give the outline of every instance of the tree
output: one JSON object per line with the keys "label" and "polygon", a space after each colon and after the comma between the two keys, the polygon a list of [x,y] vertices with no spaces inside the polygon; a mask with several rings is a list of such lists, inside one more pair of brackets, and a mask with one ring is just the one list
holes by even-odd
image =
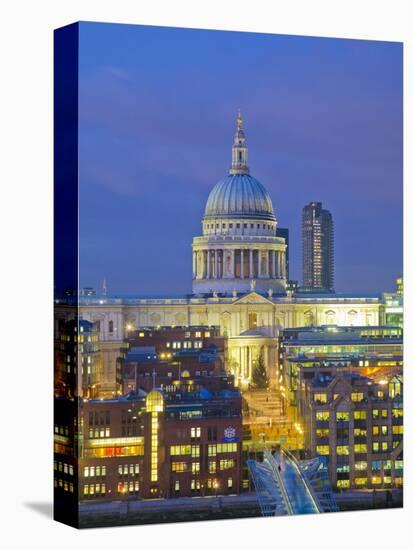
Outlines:
{"label": "tree", "polygon": [[258,358],[257,363],[252,374],[252,386],[257,389],[268,389],[270,382],[264,362],[262,350]]}

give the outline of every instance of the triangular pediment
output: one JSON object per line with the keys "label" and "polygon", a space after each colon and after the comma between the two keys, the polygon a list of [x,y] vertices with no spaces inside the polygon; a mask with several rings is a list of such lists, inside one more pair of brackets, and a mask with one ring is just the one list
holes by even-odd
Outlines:
{"label": "triangular pediment", "polygon": [[273,305],[273,302],[267,298],[256,292],[251,292],[247,294],[234,301],[233,304],[265,304],[269,304]]}

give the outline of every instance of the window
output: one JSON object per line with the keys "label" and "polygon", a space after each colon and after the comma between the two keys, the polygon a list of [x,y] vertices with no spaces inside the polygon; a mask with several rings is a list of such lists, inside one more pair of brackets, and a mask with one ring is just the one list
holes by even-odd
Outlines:
{"label": "window", "polygon": [[316,450],[317,454],[322,455],[329,455],[329,446],[327,445],[318,445],[320,446],[316,446]]}
{"label": "window", "polygon": [[233,487],[233,480],[231,477],[227,479],[227,486],[229,489]]}
{"label": "window", "polygon": [[399,418],[403,417],[403,409],[398,408],[394,408],[393,410],[392,408],[392,417],[395,418]]}
{"label": "window", "polygon": [[351,393],[351,398],[353,402],[359,402],[363,400],[364,398],[364,394],[359,392],[354,392],[356,393]]}
{"label": "window", "polygon": [[191,439],[200,439],[201,435],[201,428],[199,427],[191,427]]}
{"label": "window", "polygon": [[380,460],[373,460],[371,463],[371,467],[372,471],[381,471],[382,463],[382,461]]}
{"label": "window", "polygon": [[337,412],[336,413],[336,420],[339,421],[349,421],[350,417],[350,413],[349,412],[339,411]]}
{"label": "window", "polygon": [[388,417],[388,413],[387,409],[381,409],[381,414],[382,418],[386,418]]}
{"label": "window", "polygon": [[372,430],[373,435],[378,435],[379,433],[379,426],[374,426],[373,425]]}
{"label": "window", "polygon": [[392,433],[395,435],[399,435],[403,434],[403,425],[395,425],[393,426],[392,427]]}
{"label": "window", "polygon": [[337,480],[337,488],[349,488],[350,486],[350,481],[348,480]]}
{"label": "window", "polygon": [[316,429],[316,436],[319,437],[328,437],[329,435],[329,429],[327,428],[323,428],[319,429]]}
{"label": "window", "polygon": [[367,445],[365,444],[355,444],[354,447],[354,452],[357,453],[367,453]]}
{"label": "window", "polygon": [[180,490],[180,481],[178,480],[176,480],[174,486],[174,488],[175,492],[179,492]]}
{"label": "window", "polygon": [[217,473],[216,472],[216,462],[214,461],[210,461],[208,464],[208,473],[213,474]]}
{"label": "window", "polygon": [[219,466],[220,470],[225,470],[229,469],[234,468],[235,464],[235,460],[233,459],[222,459],[224,460],[220,460]]}
{"label": "window", "polygon": [[387,435],[388,431],[388,427],[386,425],[382,425],[381,427],[381,431],[382,435]]}
{"label": "window", "polygon": [[192,445],[191,448],[191,457],[196,458],[200,456],[200,446],[198,445]]}
{"label": "window", "polygon": [[355,478],[354,481],[356,486],[363,486],[367,485],[368,479],[363,477],[364,478]]}
{"label": "window", "polygon": [[192,479],[191,482],[191,491],[199,491],[200,489],[200,480],[198,479]]}
{"label": "window", "polygon": [[189,445],[176,445],[170,447],[170,455],[173,456],[186,455],[190,455],[191,453],[191,446]]}
{"label": "window", "polygon": [[188,463],[186,462],[172,462],[171,466],[171,470],[174,472],[180,473],[184,472],[188,470]]}
{"label": "window", "polygon": [[372,444],[372,451],[375,453],[379,452],[379,443],[378,441],[374,441]]}
{"label": "window", "polygon": [[349,455],[349,446],[345,445],[347,446],[336,446],[336,451],[337,455]]}
{"label": "window", "polygon": [[367,470],[367,462],[363,461],[357,461],[359,462],[355,462],[354,465],[355,470],[359,470],[357,471],[363,470]]}
{"label": "window", "polygon": [[108,326],[108,330],[111,334],[114,330],[114,325],[112,320],[110,320]]}
{"label": "window", "polygon": [[314,395],[314,400],[316,403],[320,403],[324,404],[327,403],[327,394],[325,393],[317,393],[315,394]]}
{"label": "window", "polygon": [[372,476],[371,480],[372,482],[372,484],[377,485],[382,483],[382,478],[379,476]]}
{"label": "window", "polygon": [[379,416],[379,410],[377,409],[373,409],[372,412],[372,417],[374,418],[378,418]]}
{"label": "window", "polygon": [[316,420],[319,421],[328,421],[329,419],[329,412],[327,411],[317,411],[316,414]]}
{"label": "window", "polygon": [[199,474],[200,472],[200,463],[198,462],[193,462],[192,465],[192,474]]}
{"label": "window", "polygon": [[362,410],[358,411],[354,411],[354,419],[357,420],[365,420],[366,418],[366,412],[365,410]]}

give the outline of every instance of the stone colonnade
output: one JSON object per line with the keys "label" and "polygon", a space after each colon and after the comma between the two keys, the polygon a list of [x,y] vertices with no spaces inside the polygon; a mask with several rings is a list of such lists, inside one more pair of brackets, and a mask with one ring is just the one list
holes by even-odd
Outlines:
{"label": "stone colonnade", "polygon": [[212,248],[214,249],[195,250],[193,253],[193,279],[219,279],[224,278],[255,279],[259,278],[272,279],[284,279],[286,276],[285,252],[280,250],[263,250],[256,248],[238,248],[228,249]]}

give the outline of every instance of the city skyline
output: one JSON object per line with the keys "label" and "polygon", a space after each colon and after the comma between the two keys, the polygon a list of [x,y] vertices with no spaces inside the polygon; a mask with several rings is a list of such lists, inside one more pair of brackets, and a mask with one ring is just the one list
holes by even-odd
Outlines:
{"label": "city skyline", "polygon": [[[235,113],[242,108],[250,153],[251,174],[262,182],[272,198],[279,226],[290,229],[290,278],[301,280],[301,209],[309,201],[319,201],[332,212],[335,222],[336,291],[374,293],[392,289],[402,267],[402,45],[395,43],[269,35],[110,25],[81,24],[80,95],[80,285],[100,288],[105,277],[111,294],[186,294],[191,292],[191,238],[199,233],[206,198],[216,182],[229,171]],[[149,44],[152,49],[150,64],[138,53]],[[170,63],[165,67],[162,44],[168,42]]]}

